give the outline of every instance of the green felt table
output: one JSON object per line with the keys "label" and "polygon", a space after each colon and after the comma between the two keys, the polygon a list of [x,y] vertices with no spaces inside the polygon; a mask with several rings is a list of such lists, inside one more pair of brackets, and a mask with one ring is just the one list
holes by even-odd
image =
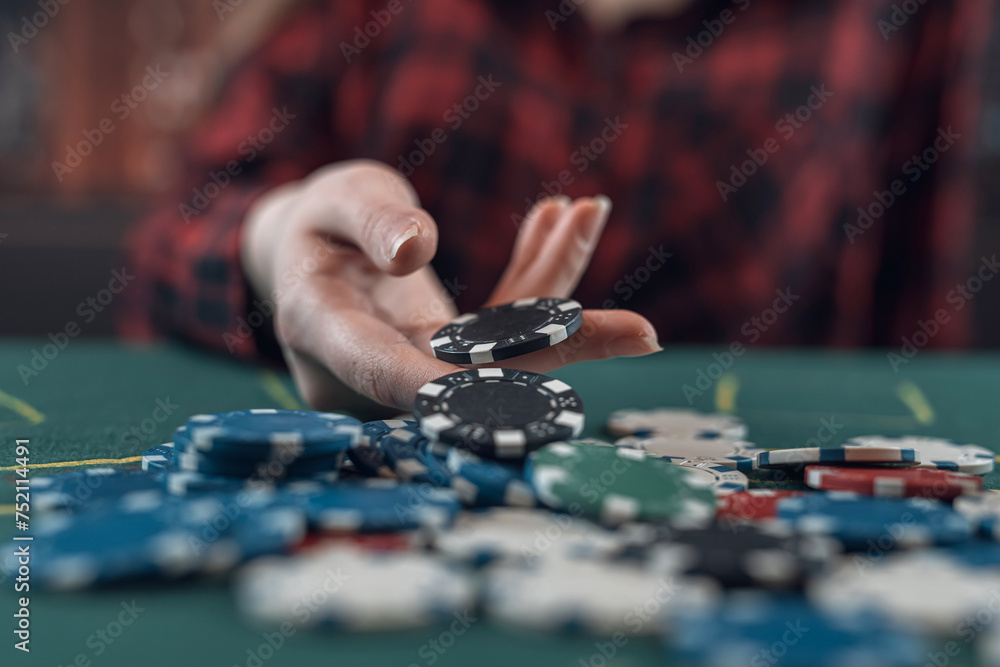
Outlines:
{"label": "green felt table", "polygon": [[[806,446],[833,429],[833,441],[868,433],[945,436],[998,449],[1000,412],[994,402],[1000,382],[1000,356],[920,354],[895,373],[882,352],[851,353],[754,349],[734,361],[721,377],[712,348],[671,348],[649,358],[581,364],[553,373],[579,390],[587,409],[587,435],[600,436],[608,412],[623,407],[685,406],[734,412],[748,423],[751,440],[763,447]],[[663,653],[654,639],[628,636],[621,647],[593,638],[566,638],[511,631],[478,619],[460,636],[449,634],[445,628],[388,635],[329,635],[301,632],[289,637],[270,659],[261,659],[262,632],[241,622],[225,582],[194,582],[163,587],[136,586],[70,595],[32,594],[32,656],[13,651],[8,610],[3,612],[5,664],[73,665],[264,665],[275,664],[390,665],[630,665],[663,664]],[[255,407],[292,407],[299,404],[288,376],[175,346],[130,347],[111,342],[74,341],[26,384],[18,367],[31,365],[32,351],[44,345],[42,340],[7,341],[0,344],[0,467],[13,466],[13,440],[30,439],[32,474],[37,476],[65,469],[41,464],[94,465],[93,460],[113,460],[109,465],[134,466],[143,449],[167,441],[189,414]],[[123,605],[133,603],[144,610],[110,644],[95,634],[102,629],[114,630]],[[0,534],[11,535],[13,520],[8,504],[0,515]],[[4,579],[0,596],[4,607],[13,604],[10,579]],[[2,503],[11,503],[11,486],[3,483]],[[987,486],[996,489],[1000,474],[986,477]],[[957,664],[963,664],[971,652],[964,650]]]}

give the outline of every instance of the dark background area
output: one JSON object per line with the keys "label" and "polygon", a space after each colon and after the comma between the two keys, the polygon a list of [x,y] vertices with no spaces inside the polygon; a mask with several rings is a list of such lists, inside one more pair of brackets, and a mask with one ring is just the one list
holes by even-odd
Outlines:
{"label": "dark background area", "polygon": [[[77,305],[106,287],[113,271],[122,267],[119,248],[126,229],[176,176],[179,160],[176,138],[184,133],[211,98],[221,76],[248,49],[285,3],[278,1],[248,13],[245,2],[238,12],[221,14],[209,0],[70,0],[34,35],[14,47],[9,34],[23,34],[24,20],[40,11],[38,2],[17,0],[0,4],[0,165],[0,284],[4,285],[0,335],[44,335],[62,330],[69,321],[80,321]],[[975,258],[1000,251],[1000,17],[995,17],[984,89],[980,139],[976,156],[978,207]],[[60,183],[53,171],[52,161],[65,161],[68,144],[76,144],[105,117],[112,117],[116,129]],[[984,290],[976,298],[979,346],[1000,347],[1000,290]],[[158,64],[171,75],[121,121],[110,109],[113,102],[143,78],[145,67]],[[90,323],[81,323],[84,336],[112,335],[115,322],[110,312],[101,312]]]}

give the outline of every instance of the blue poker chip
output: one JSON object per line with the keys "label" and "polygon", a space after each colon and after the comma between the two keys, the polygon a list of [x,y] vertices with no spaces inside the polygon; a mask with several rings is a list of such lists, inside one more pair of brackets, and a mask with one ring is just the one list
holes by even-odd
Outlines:
{"label": "blue poker chip", "polygon": [[362,433],[357,443],[352,446],[347,454],[349,458],[360,473],[369,477],[380,477],[396,479],[396,475],[388,465],[384,454],[378,445],[380,439],[394,429],[414,424],[415,422],[397,419],[368,422],[362,425]]}
{"label": "blue poker chip", "polygon": [[427,450],[425,446],[429,440],[413,422],[393,430],[378,439],[378,446],[384,455],[387,464],[399,479],[408,482],[426,484],[439,487],[449,487],[451,477],[436,459],[421,454],[419,449]]}
{"label": "blue poker chip", "polygon": [[203,497],[196,499],[155,499],[151,497],[132,495],[108,511],[69,516],[52,515],[39,520],[34,535],[33,583],[53,590],[72,590],[125,581],[174,579],[204,573],[227,571],[243,560],[263,555],[282,553],[303,538],[306,526],[304,514],[295,508],[265,504],[249,508],[244,502],[235,518],[232,514],[233,499],[229,497]]}
{"label": "blue poker chip", "polygon": [[537,505],[537,499],[531,485],[525,481],[520,470],[513,466],[490,460],[482,459],[467,451],[451,447],[447,453],[446,464],[453,477],[452,486],[464,504],[477,507],[506,506],[532,507]]}
{"label": "blue poker chip", "polygon": [[149,472],[161,472],[171,469],[175,450],[175,442],[170,442],[150,448],[143,452],[141,459],[141,470]]}
{"label": "blue poker chip", "polygon": [[840,540],[848,550],[866,550],[877,544],[878,549],[920,547],[930,545],[946,545],[966,542],[974,529],[969,521],[949,506],[936,500],[912,498],[902,499],[874,498],[848,492],[827,492],[823,493],[808,493],[779,500],[776,507],[776,517],[789,522],[798,533],[823,535]]}
{"label": "blue poker chip", "polygon": [[[161,486],[167,494],[174,496],[195,495],[209,493],[237,493],[251,491],[266,491],[280,488],[280,480],[264,478],[255,475],[246,478],[221,476],[195,472],[186,472],[169,470],[162,474]],[[339,481],[339,473],[331,472],[306,477],[293,482],[306,482],[323,485],[331,485]]]}
{"label": "blue poker chip", "polygon": [[82,511],[95,510],[115,503],[128,494],[153,492],[159,494],[162,490],[162,476],[137,469],[89,468],[32,479],[31,485],[32,508],[44,511]]}
{"label": "blue poker chip", "polygon": [[346,450],[323,455],[318,455],[300,458],[288,457],[287,459],[261,460],[211,457],[191,452],[175,452],[171,467],[172,471],[195,472],[230,477],[249,477],[254,476],[273,480],[298,478],[326,473],[337,473],[346,455]]}
{"label": "blue poker chip", "polygon": [[665,645],[670,656],[681,661],[704,665],[732,665],[779,664],[785,667],[842,667],[846,665],[878,665],[882,667],[908,667],[923,664],[927,648],[921,639],[896,628],[887,618],[872,611],[841,613],[819,610],[800,597],[745,590],[720,599],[698,603],[668,605],[665,621]]}
{"label": "blue poker chip", "polygon": [[292,484],[278,491],[278,499],[282,504],[300,508],[304,511],[311,527],[333,532],[375,532],[435,528],[451,525],[461,506],[456,497],[450,490],[434,488],[427,485],[403,484],[384,479],[371,479],[358,482],[342,482],[332,485],[304,482]]}
{"label": "blue poker chip", "polygon": [[277,458],[283,454],[316,454],[346,451],[361,438],[361,425],[359,421],[341,414],[292,410],[255,409],[215,414],[196,415],[187,419],[185,447],[200,451],[217,453],[232,457],[243,456],[256,459]]}

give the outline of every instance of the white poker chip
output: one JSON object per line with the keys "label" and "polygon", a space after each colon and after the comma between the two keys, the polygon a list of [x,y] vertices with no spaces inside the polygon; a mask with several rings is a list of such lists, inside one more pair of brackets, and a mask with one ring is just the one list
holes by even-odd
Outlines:
{"label": "white poker chip", "polygon": [[500,560],[531,566],[539,559],[580,558],[597,558],[610,555],[622,547],[622,541],[618,533],[601,528],[585,519],[539,509],[513,508],[495,508],[490,510],[462,513],[451,528],[434,536],[433,547],[448,557],[479,565]]}
{"label": "white poker chip", "polygon": [[347,545],[332,545],[297,557],[260,559],[243,568],[238,574],[236,586],[237,602],[242,613],[255,623],[270,626],[292,621],[298,626],[320,626],[356,630],[392,630],[432,625],[472,609],[475,602],[475,590],[471,579],[463,568],[435,559],[432,555],[418,552],[371,552]]}
{"label": "white poker chip", "polygon": [[502,624],[535,630],[578,632],[582,630],[599,635],[609,635],[616,632],[627,632],[629,636],[655,634],[660,630],[659,616],[664,607],[694,600],[708,601],[720,595],[716,585],[706,580],[657,574],[635,565],[595,560],[568,560],[550,561],[540,560],[535,567],[500,565],[489,570],[484,595],[484,606],[487,616]]}
{"label": "white poker chip", "polygon": [[864,560],[864,567],[859,567],[857,558],[845,558],[830,572],[817,578],[808,588],[809,598],[821,608],[836,612],[857,612],[866,608],[878,610],[892,618],[911,625],[920,632],[951,636],[964,620],[980,611],[990,609],[1000,585],[1000,571],[987,568],[971,568],[950,557],[942,549],[893,553],[874,561]]}
{"label": "white poker chip", "polygon": [[851,439],[844,443],[844,447],[896,447],[914,449],[919,455],[920,467],[947,470],[969,474],[984,475],[993,472],[996,454],[988,449],[974,444],[959,444],[942,438],[915,436],[906,436],[895,438],[879,436],[859,436]]}
{"label": "white poker chip", "polygon": [[717,495],[719,495],[748,490],[749,482],[748,476],[737,470],[710,462],[687,460],[673,461],[671,463],[689,470],[688,481],[693,484],[710,488]]}
{"label": "white poker chip", "polygon": [[748,442],[721,438],[668,437],[655,435],[646,437],[627,436],[616,441],[615,445],[619,447],[628,447],[644,451],[653,456],[673,461],[695,461],[729,467],[745,472],[750,472],[756,468],[756,457],[759,452],[765,451]]}
{"label": "white poker chip", "polygon": [[626,409],[613,412],[608,417],[607,428],[610,433],[618,437],[633,436],[658,436],[680,438],[725,438],[733,440],[742,440],[746,438],[747,432],[746,425],[738,418],[731,415],[722,414],[702,413],[694,410],[671,408],[658,408],[648,410]]}

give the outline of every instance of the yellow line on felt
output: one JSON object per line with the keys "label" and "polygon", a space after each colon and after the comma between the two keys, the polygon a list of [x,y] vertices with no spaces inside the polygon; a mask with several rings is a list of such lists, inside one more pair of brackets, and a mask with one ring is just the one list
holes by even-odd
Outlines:
{"label": "yellow line on felt", "polygon": [[720,378],[716,385],[715,399],[716,411],[730,413],[735,411],[736,403],[736,398],[740,385],[738,377],[734,374],[727,373]]}
{"label": "yellow line on felt", "polygon": [[6,407],[17,413],[30,421],[34,424],[38,424],[45,420],[45,416],[41,413],[25,402],[0,390],[0,406]]}
{"label": "yellow line on felt", "polygon": [[[43,468],[71,467],[93,465],[104,465],[123,464],[141,462],[142,456],[133,456],[117,459],[94,459],[77,461],[61,462],[40,463],[30,464],[26,467],[30,469]],[[4,467],[0,467],[0,471],[11,471],[20,469],[26,466],[8,466]]]}
{"label": "yellow line on felt", "polygon": [[4,505],[0,505],[0,515],[13,514],[15,505],[11,504]]}
{"label": "yellow line on felt", "polygon": [[261,381],[262,386],[266,393],[283,408],[288,409],[304,409],[304,407],[286,388],[279,377],[274,373],[270,371],[263,371]]}
{"label": "yellow line on felt", "polygon": [[934,423],[935,419],[935,414],[926,397],[917,384],[911,381],[903,381],[898,384],[896,390],[897,397],[909,408],[917,422],[923,425],[929,425]]}

